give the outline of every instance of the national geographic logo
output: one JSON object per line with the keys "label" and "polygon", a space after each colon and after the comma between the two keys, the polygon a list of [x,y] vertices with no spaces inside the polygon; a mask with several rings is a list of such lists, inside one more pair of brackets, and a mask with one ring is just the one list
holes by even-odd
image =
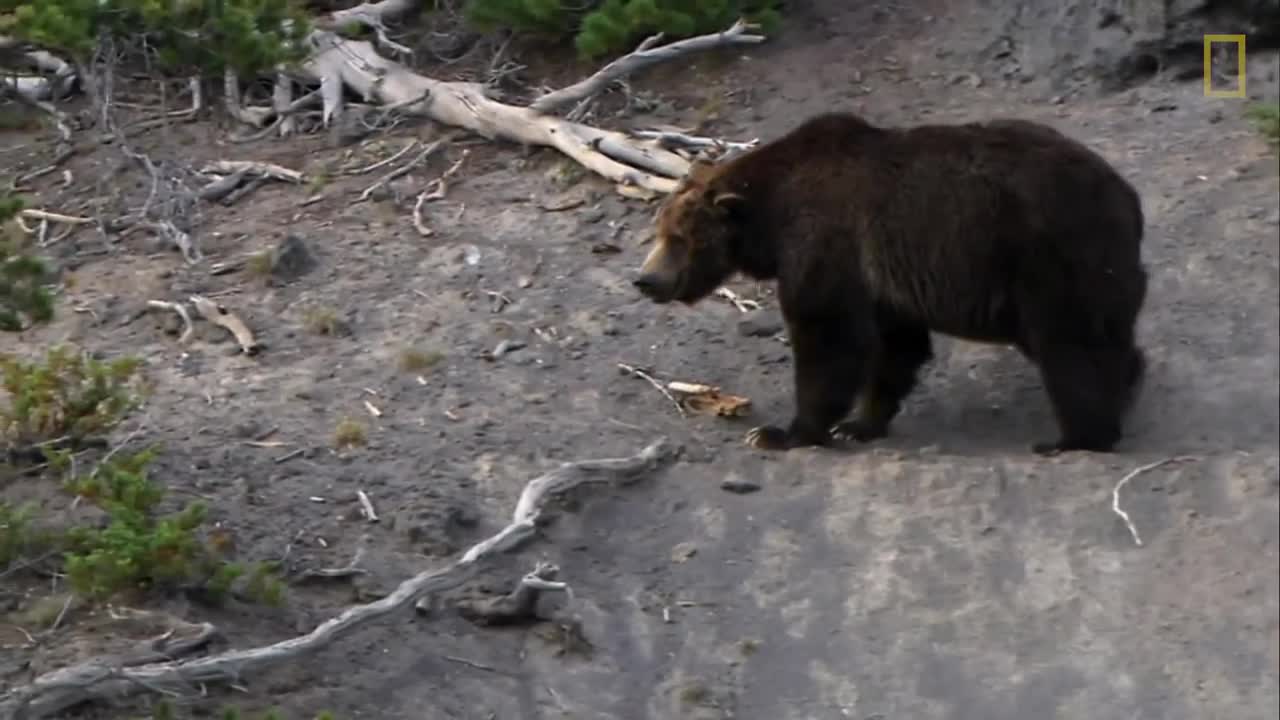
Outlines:
{"label": "national geographic logo", "polygon": [[[1203,38],[1203,74],[1204,96],[1214,98],[1246,98],[1246,34],[1206,34]],[[1237,87],[1233,89],[1222,89],[1214,90],[1213,85],[1213,52],[1215,44],[1221,46],[1230,44],[1236,46],[1237,82]]]}

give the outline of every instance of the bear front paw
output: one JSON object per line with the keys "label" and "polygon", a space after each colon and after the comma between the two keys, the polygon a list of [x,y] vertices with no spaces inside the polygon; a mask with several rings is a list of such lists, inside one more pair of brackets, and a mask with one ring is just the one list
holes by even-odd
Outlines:
{"label": "bear front paw", "polygon": [[744,439],[745,444],[756,449],[780,451],[789,449],[790,445],[787,432],[780,428],[773,426],[761,426],[752,429],[747,433]]}
{"label": "bear front paw", "polygon": [[838,441],[846,441],[853,440],[859,442],[867,442],[888,436],[888,425],[871,423],[860,419],[855,419],[839,423],[831,430],[831,436]]}
{"label": "bear front paw", "polygon": [[1058,441],[1045,441],[1034,443],[1031,448],[1033,453],[1043,457],[1053,457],[1062,453],[1063,449],[1061,445]]}
{"label": "bear front paw", "polygon": [[1113,452],[1117,440],[1118,432],[1109,434],[1098,434],[1086,436],[1069,436],[1050,442],[1039,442],[1032,445],[1032,450],[1035,454],[1046,457],[1050,457],[1069,452],[1081,452],[1108,453]]}

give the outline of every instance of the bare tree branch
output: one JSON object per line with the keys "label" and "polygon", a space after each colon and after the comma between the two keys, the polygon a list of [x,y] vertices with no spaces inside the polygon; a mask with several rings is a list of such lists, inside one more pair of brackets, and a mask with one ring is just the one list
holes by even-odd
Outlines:
{"label": "bare tree branch", "polygon": [[530,104],[529,108],[539,113],[555,112],[567,105],[574,104],[600,92],[610,83],[629,76],[642,69],[682,56],[734,44],[754,44],[762,42],[766,39],[763,35],[750,34],[755,27],[739,19],[728,29],[720,33],[699,36],[656,47],[663,37],[661,33],[652,36],[643,41],[634,51],[609,63],[591,76],[575,84],[543,95]]}

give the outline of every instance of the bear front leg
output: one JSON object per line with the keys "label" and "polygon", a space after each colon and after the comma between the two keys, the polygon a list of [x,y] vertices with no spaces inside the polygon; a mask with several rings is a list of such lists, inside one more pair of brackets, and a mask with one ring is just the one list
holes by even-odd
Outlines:
{"label": "bear front leg", "polygon": [[788,322],[788,329],[793,355],[796,414],[786,429],[770,425],[754,428],[746,434],[745,442],[754,448],[766,450],[786,450],[797,447],[826,445],[831,441],[830,431],[833,425],[847,415],[852,407],[864,373],[866,347],[859,340],[858,324],[843,319],[818,322]]}
{"label": "bear front leg", "polygon": [[890,308],[881,308],[877,315],[877,327],[880,339],[880,348],[871,363],[871,375],[866,387],[859,392],[861,403],[854,418],[840,423],[832,431],[832,436],[839,441],[851,440],[867,442],[888,436],[890,425],[901,409],[902,403],[918,383],[919,369],[933,358],[930,330],[926,325],[901,316]]}

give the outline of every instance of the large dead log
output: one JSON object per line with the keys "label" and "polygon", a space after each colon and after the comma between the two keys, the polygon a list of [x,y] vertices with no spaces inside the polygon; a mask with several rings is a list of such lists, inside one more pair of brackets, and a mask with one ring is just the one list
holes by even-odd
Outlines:
{"label": "large dead log", "polygon": [[[646,139],[566,120],[548,113],[596,93],[609,83],[651,65],[693,53],[736,44],[756,44],[766,39],[741,20],[725,31],[660,45],[661,35],[648,38],[634,51],[610,63],[586,80],[545,95],[525,107],[508,104],[489,98],[483,85],[467,82],[448,82],[429,78],[379,54],[372,42],[344,38],[329,30],[317,29],[309,39],[316,52],[302,65],[305,72],[320,83],[326,124],[341,111],[344,87],[369,100],[476,133],[483,137],[557,149],[587,169],[622,186],[638,187],[656,193],[669,193],[688,169],[689,160],[652,139]],[[404,49],[385,38],[385,21],[416,9],[414,0],[385,0],[335,12],[329,20],[336,27],[357,23],[370,27],[387,47],[401,53]]]}

